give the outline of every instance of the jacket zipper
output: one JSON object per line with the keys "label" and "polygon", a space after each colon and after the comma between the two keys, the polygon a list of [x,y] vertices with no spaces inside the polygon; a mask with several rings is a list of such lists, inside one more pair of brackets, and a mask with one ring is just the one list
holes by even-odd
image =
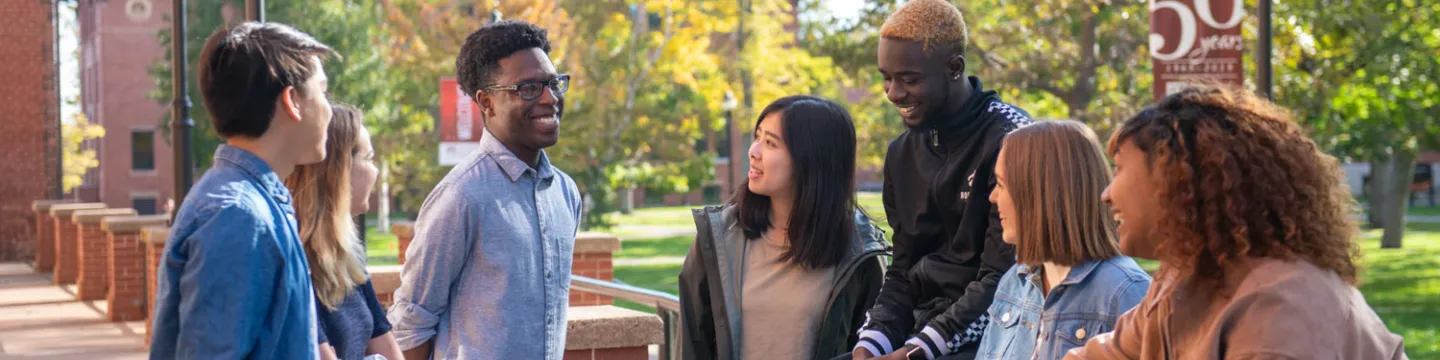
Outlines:
{"label": "jacket zipper", "polygon": [[883,254],[887,250],[871,250],[862,252],[855,260],[847,264],[838,280],[833,287],[825,308],[824,312],[821,313],[822,317],[822,321],[818,329],[821,331],[826,328],[829,318],[829,314],[836,300],[856,268],[870,258]]}
{"label": "jacket zipper", "polygon": [[931,133],[932,143],[933,147],[938,148],[939,148],[940,145],[938,137],[938,130],[932,128]]}

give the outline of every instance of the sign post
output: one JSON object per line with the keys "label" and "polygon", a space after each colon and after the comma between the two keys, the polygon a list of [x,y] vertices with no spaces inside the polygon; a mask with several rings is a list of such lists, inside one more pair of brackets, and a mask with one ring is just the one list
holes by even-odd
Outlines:
{"label": "sign post", "polygon": [[441,117],[440,128],[441,135],[438,161],[441,166],[455,166],[468,155],[476,150],[483,133],[484,121],[477,104],[473,100],[458,84],[455,78],[451,77],[440,78],[440,113]]}
{"label": "sign post", "polygon": [[1153,95],[1156,100],[1192,85],[1203,83],[1243,86],[1244,80],[1242,61],[1244,49],[1240,26],[1245,16],[1242,0],[1150,0],[1150,24],[1149,45],[1153,63],[1154,84]]}

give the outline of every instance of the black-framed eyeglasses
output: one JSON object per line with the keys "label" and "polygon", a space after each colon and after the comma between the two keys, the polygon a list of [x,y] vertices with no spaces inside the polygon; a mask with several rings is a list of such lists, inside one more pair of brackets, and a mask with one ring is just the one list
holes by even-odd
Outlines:
{"label": "black-framed eyeglasses", "polygon": [[513,85],[492,85],[482,88],[482,90],[489,91],[515,91],[523,100],[534,100],[539,98],[542,94],[542,90],[549,88],[556,95],[565,93],[568,89],[570,79],[570,75],[562,74],[553,79],[542,81],[529,81]]}

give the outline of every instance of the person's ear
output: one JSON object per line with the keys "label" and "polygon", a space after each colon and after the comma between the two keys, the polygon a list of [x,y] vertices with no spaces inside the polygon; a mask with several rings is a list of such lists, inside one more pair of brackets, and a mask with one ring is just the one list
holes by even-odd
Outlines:
{"label": "person's ear", "polygon": [[963,55],[960,54],[956,54],[951,56],[947,64],[947,67],[952,80],[957,81],[961,81],[965,80],[966,61]]}
{"label": "person's ear", "polygon": [[472,98],[480,108],[483,116],[487,118],[494,115],[494,109],[493,98],[487,93],[482,90],[478,90],[473,94]]}
{"label": "person's ear", "polygon": [[299,121],[302,119],[298,97],[301,96],[298,89],[293,86],[287,86],[282,91],[280,99],[280,104],[282,108],[289,116],[292,120]]}

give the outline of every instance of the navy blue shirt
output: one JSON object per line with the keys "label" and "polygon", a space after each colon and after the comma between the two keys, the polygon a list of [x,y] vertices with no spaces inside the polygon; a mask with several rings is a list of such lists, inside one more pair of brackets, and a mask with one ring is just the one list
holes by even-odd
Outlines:
{"label": "navy blue shirt", "polygon": [[298,233],[289,191],[278,176],[261,158],[243,149],[222,145],[217,149],[213,166],[194,185],[178,210],[158,269],[150,358],[158,359],[318,359],[315,303],[309,268]]}
{"label": "navy blue shirt", "polygon": [[355,287],[355,289],[347,294],[339,306],[333,310],[326,308],[317,298],[316,303],[320,328],[319,335],[319,342],[333,347],[339,360],[364,359],[369,340],[390,332],[391,325],[386,318],[384,310],[379,302],[371,281],[367,280],[364,284]]}

